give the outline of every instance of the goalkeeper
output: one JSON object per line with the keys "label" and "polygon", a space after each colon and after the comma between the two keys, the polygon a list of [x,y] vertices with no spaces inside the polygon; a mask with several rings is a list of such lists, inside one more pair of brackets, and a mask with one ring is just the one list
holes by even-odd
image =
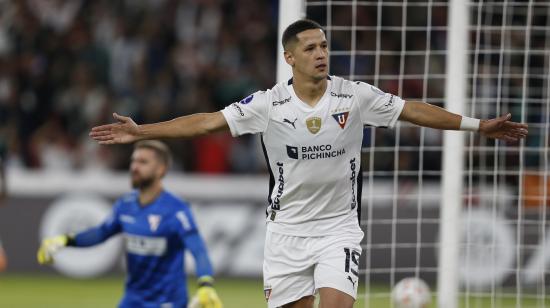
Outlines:
{"label": "goalkeeper", "polygon": [[126,281],[125,294],[118,306],[123,308],[156,307],[187,308],[188,298],[184,267],[184,252],[187,248],[194,257],[199,285],[197,295],[200,308],[221,308],[222,304],[213,287],[213,271],[205,245],[199,233],[188,204],[163,189],[162,180],[170,165],[170,153],[167,146],[162,142],[154,140],[136,143],[131,159],[130,171],[132,185],[136,190],[121,197],[115,204],[112,215],[100,225],[74,235],[61,235],[43,240],[37,255],[39,264],[52,264],[55,252],[65,246],[78,247],[86,247],[98,244],[119,233],[124,233],[128,277]]}

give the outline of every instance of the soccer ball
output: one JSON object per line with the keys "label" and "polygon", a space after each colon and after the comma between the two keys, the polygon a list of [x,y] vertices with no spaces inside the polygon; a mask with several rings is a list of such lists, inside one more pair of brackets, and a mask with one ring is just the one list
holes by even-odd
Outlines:
{"label": "soccer ball", "polygon": [[427,284],[421,279],[413,277],[408,277],[410,278],[405,278],[398,282],[394,287],[392,291],[392,300],[395,308],[428,308],[431,302],[431,297],[430,290]]}

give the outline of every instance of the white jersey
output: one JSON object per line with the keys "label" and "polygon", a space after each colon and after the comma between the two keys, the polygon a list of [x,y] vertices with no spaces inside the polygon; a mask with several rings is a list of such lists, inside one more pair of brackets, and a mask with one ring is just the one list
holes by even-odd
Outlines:
{"label": "white jersey", "polygon": [[400,97],[385,93],[373,86],[362,82],[354,82],[331,76],[328,80],[326,92],[314,107],[309,106],[298,98],[293,88],[292,80],[275,85],[271,90],[257,92],[236,103],[228,106],[222,111],[233,136],[260,133],[270,173],[270,194],[268,199],[267,218],[269,231],[283,234],[299,236],[320,236],[359,230],[358,213],[360,207],[362,175],[360,171],[361,153],[364,126],[393,127],[397,120],[405,103]]}

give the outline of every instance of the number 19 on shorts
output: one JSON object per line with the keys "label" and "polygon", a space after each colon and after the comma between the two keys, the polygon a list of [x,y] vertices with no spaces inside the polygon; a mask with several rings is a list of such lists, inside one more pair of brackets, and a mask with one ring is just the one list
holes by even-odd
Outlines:
{"label": "number 19 on shorts", "polygon": [[354,275],[358,278],[358,274],[359,264],[360,253],[358,251],[347,248],[343,248],[346,256],[345,261],[345,271],[346,273],[350,273]]}

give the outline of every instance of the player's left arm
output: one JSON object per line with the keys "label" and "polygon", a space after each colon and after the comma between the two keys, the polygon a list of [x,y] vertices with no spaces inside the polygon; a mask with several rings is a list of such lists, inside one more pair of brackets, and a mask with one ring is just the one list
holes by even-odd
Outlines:
{"label": "player's left arm", "polygon": [[207,250],[203,240],[199,233],[192,215],[190,211],[180,211],[175,214],[178,221],[178,227],[179,233],[184,245],[192,254],[195,262],[198,287],[196,296],[201,307],[206,308],[221,308],[222,304],[214,288],[213,270]]}
{"label": "player's left arm", "polygon": [[514,122],[510,121],[511,117],[509,113],[500,117],[491,119],[478,119],[466,117],[450,112],[437,106],[422,102],[416,101],[406,101],[399,117],[399,120],[407,121],[417,125],[431,128],[447,130],[456,130],[473,131],[478,132],[487,137],[497,139],[501,139],[507,141],[514,141],[520,139],[525,138],[528,132],[526,124]]}

